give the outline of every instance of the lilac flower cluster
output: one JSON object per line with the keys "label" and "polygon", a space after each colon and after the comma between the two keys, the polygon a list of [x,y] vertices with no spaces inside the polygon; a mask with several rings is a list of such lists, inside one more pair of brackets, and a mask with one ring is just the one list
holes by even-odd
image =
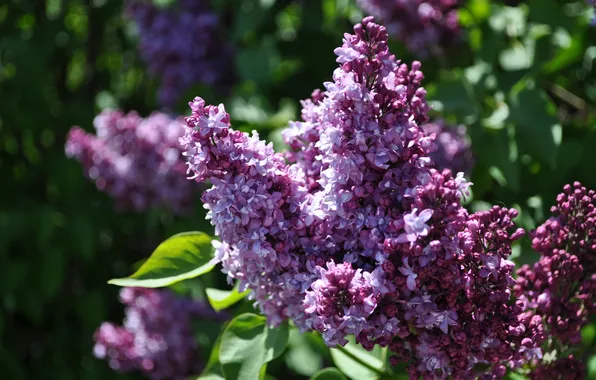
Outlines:
{"label": "lilac flower cluster", "polygon": [[350,334],[367,349],[388,345],[394,354],[392,362],[408,361],[412,378],[468,378],[478,375],[488,378],[504,376],[506,365],[515,366],[542,354],[528,335],[531,321],[524,317],[522,306],[511,299],[513,263],[508,260],[512,243],[524,234],[513,225],[517,211],[498,207],[471,215],[460,205],[471,184],[459,173],[455,178],[448,169],[437,171],[428,155],[437,148],[430,136],[419,126],[427,121],[426,91],[419,85],[424,78],[419,61],[408,67],[388,52],[388,31],[368,17],[354,27],[354,34],[345,34],[342,47],[335,49],[339,66],[333,73],[333,82],[325,82],[325,91],[315,91],[310,100],[303,101],[302,121],[293,122],[283,135],[291,149],[285,158],[256,136],[232,130],[223,105],[208,107],[200,97],[190,103],[192,111],[182,143],[186,147],[190,176],[199,182],[209,180],[214,186],[202,196],[220,242],[216,242],[216,260],[222,263],[224,273],[251,289],[256,303],[274,326],[289,317],[300,329],[320,331],[328,346],[345,345]]}
{"label": "lilac flower cluster", "polygon": [[158,95],[159,103],[168,108],[175,106],[181,95],[192,85],[205,84],[225,91],[232,83],[233,78],[232,53],[231,47],[225,43],[218,33],[218,18],[209,8],[207,0],[178,0],[175,5],[168,8],[157,7],[151,1],[137,0],[128,0],[125,14],[137,24],[140,38],[138,49],[150,72],[161,80]]}
{"label": "lilac flower cluster", "polygon": [[436,134],[434,141],[438,148],[437,151],[430,153],[430,156],[438,170],[449,169],[454,173],[462,172],[467,173],[471,172],[474,162],[474,158],[471,146],[471,142],[467,134],[467,130],[464,125],[452,126],[448,125],[441,119],[421,125],[427,135]]}
{"label": "lilac flower cluster", "polygon": [[358,4],[366,12],[383,20],[391,37],[396,38],[405,43],[409,50],[422,57],[430,55],[440,55],[445,47],[458,40],[459,36],[459,26],[457,8],[461,1],[457,0],[358,0]]}
{"label": "lilac flower cluster", "polygon": [[89,134],[77,126],[72,128],[68,136],[65,148],[66,154],[80,162],[84,169],[87,177],[95,182],[98,189],[105,192],[113,198],[120,209],[130,209],[141,212],[151,207],[164,206],[178,214],[187,213],[192,207],[198,187],[184,179],[185,165],[178,139],[185,133],[180,120],[176,120],[163,113],[155,113],[144,119],[134,112],[126,114],[115,110],[105,110],[94,119],[95,135]]}
{"label": "lilac flower cluster", "polygon": [[202,366],[195,340],[193,336],[191,322],[192,318],[221,318],[212,309],[200,302],[176,297],[171,291],[141,288],[123,288],[120,293],[121,302],[127,306],[125,313],[124,326],[119,326],[106,322],[99,327],[94,336],[95,343],[94,354],[97,358],[106,359],[111,368],[118,372],[141,371],[150,379],[186,379],[189,375],[198,374]]}
{"label": "lilac flower cluster", "polygon": [[543,256],[531,269],[527,264],[518,270],[518,282],[515,288],[517,298],[527,304],[528,313],[533,313],[542,323],[535,326],[532,331],[538,343],[544,343],[545,349],[550,351],[556,348],[548,346],[553,343],[546,341],[546,336],[551,336],[557,340],[560,345],[567,346],[578,344],[581,340],[580,329],[589,322],[588,316],[596,312],[596,208],[596,192],[587,189],[578,182],[564,187],[564,192],[558,195],[556,205],[551,208],[552,217],[534,231],[532,238],[532,247]]}

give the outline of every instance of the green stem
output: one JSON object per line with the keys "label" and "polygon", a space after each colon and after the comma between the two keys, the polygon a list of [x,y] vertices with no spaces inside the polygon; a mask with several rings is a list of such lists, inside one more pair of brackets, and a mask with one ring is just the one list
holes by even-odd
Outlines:
{"label": "green stem", "polygon": [[574,107],[578,110],[582,111],[586,109],[586,104],[584,100],[566,89],[558,85],[554,84],[550,88],[553,94],[569,104]]}
{"label": "green stem", "polygon": [[338,346],[337,349],[350,358],[361,365],[374,372],[379,375],[385,375],[385,372],[374,367],[364,361],[360,358],[356,356],[341,346]]}

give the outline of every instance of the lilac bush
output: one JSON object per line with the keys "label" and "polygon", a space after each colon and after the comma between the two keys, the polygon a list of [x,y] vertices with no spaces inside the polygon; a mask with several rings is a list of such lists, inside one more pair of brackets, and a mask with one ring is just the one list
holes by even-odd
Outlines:
{"label": "lilac bush", "polygon": [[127,0],[125,14],[136,23],[139,31],[139,41],[138,50],[150,73],[159,78],[160,84],[158,94],[159,104],[169,108],[175,106],[180,97],[191,85],[204,84],[225,91],[232,83],[233,78],[232,49],[221,37],[218,31],[219,19],[210,9],[208,0],[180,0],[168,8],[157,7],[149,1],[139,0]]}
{"label": "lilac bush", "polygon": [[197,97],[190,104],[192,115],[186,118],[186,135],[180,139],[187,153],[189,174],[196,182],[210,181],[213,186],[202,197],[217,236],[215,260],[220,262],[230,280],[239,279],[242,288],[252,289],[251,295],[272,326],[290,318],[302,330],[318,330],[329,347],[347,344],[346,336],[352,334],[368,350],[377,345],[392,349],[391,363],[409,362],[409,376],[428,378],[500,378],[510,368],[542,357],[522,302],[512,300],[513,264],[509,259],[512,243],[525,233],[514,225],[516,210],[499,207],[471,214],[460,205],[470,186],[461,173],[454,177],[450,169],[436,170],[429,155],[438,147],[421,126],[427,121],[426,91],[420,85],[424,78],[419,61],[408,66],[391,55],[387,47],[388,31],[368,17],[354,27],[354,34],[345,34],[342,47],[335,49],[339,66],[333,73],[333,81],[324,83],[325,91],[315,91],[310,99],[303,101],[302,121],[292,122],[283,135],[291,150],[284,158],[254,132],[250,134],[232,130],[224,105],[212,106]]}
{"label": "lilac bush", "polygon": [[199,302],[176,297],[171,291],[139,288],[123,288],[120,293],[120,301],[126,305],[124,324],[120,326],[105,321],[95,333],[94,355],[101,359],[106,359],[111,368],[119,372],[140,371],[151,379],[185,379],[190,375],[197,375],[203,365],[200,360],[198,347],[194,338],[191,323],[192,318],[213,318],[220,319],[222,318],[206,305]]}
{"label": "lilac bush", "polygon": [[464,125],[452,126],[446,124],[444,120],[438,120],[422,125],[422,129],[429,135],[434,133],[436,137],[434,141],[437,146],[437,150],[429,154],[438,170],[449,169],[454,173],[462,172],[468,174],[471,172],[474,162],[474,158],[471,146],[471,142],[467,134],[467,129]]}
{"label": "lilac bush", "polygon": [[378,18],[382,19],[390,36],[404,42],[408,48],[415,54],[422,57],[442,54],[444,47],[451,44],[459,39],[459,27],[457,9],[462,2],[458,0],[358,0],[358,4],[366,12]]}
{"label": "lilac bush", "polygon": [[188,213],[192,207],[197,190],[197,185],[185,180],[185,163],[179,143],[179,138],[185,133],[180,120],[174,119],[164,113],[155,113],[144,119],[135,112],[125,113],[115,110],[104,110],[94,120],[96,135],[89,134],[79,127],[72,128],[68,135],[65,148],[66,154],[80,162],[84,169],[86,176],[95,182],[98,189],[105,192],[113,198],[120,209],[141,212],[153,207],[165,207],[178,214]]}

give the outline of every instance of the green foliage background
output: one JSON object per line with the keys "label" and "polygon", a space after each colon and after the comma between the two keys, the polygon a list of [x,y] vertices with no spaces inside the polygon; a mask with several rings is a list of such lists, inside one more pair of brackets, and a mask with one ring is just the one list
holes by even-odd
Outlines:
{"label": "green foliage background", "polygon": [[[117,375],[92,356],[92,333],[103,320],[121,321],[123,309],[117,301],[118,288],[106,284],[107,279],[128,276],[131,266],[148,255],[165,238],[186,230],[210,231],[199,203],[192,219],[178,219],[161,209],[142,215],[115,213],[112,202],[83,177],[80,165],[64,156],[65,135],[70,127],[77,124],[90,131],[93,118],[102,108],[113,107],[139,111],[143,116],[158,108],[154,97],[157,81],[148,75],[135,50],[135,26],[122,18],[121,0],[8,0],[0,4],[0,228],[0,368],[5,379],[111,379],[136,377]],[[477,163],[472,175],[473,189],[472,211],[501,203],[521,210],[519,225],[529,230],[542,223],[562,186],[577,179],[596,189],[596,28],[589,25],[591,12],[583,1],[537,0],[514,2],[468,0],[460,12],[463,40],[438,59],[422,60],[429,97],[434,107],[433,116],[468,125]],[[329,79],[336,66],[333,49],[341,44],[341,35],[363,16],[350,0],[213,0],[214,7],[220,16],[222,33],[235,44],[237,85],[227,99],[218,96],[216,91],[196,85],[179,104],[178,112],[186,113],[186,101],[199,94],[212,103],[224,102],[237,128],[258,130],[281,148],[279,129],[299,114],[299,102]],[[331,355],[314,335],[298,335],[291,329],[288,351],[268,365],[268,377],[305,378],[332,362]],[[515,250],[516,261],[523,264],[537,260],[526,238]],[[214,337],[205,331],[214,329],[206,325],[197,327],[207,360]],[[419,58],[393,40],[391,50],[406,62]],[[221,285],[222,277],[212,274],[199,287]],[[585,331],[584,347],[594,347],[593,325]],[[342,378],[331,369],[315,378]],[[189,292],[197,287],[192,283],[177,290]],[[588,367],[593,377],[596,372],[595,358]],[[250,305],[240,305],[238,311],[251,311]]]}

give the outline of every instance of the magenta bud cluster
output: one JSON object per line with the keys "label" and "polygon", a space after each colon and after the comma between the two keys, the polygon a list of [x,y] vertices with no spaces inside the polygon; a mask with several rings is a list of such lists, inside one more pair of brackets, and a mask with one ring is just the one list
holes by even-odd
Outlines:
{"label": "magenta bud cluster", "polygon": [[471,173],[474,163],[474,156],[471,146],[471,141],[467,133],[467,129],[465,125],[458,125],[456,126],[448,125],[444,120],[441,119],[421,125],[427,135],[435,134],[434,142],[437,146],[437,150],[429,154],[435,166],[438,170],[449,169],[454,173],[462,172],[467,174]]}
{"label": "magenta bud cluster", "polygon": [[395,38],[403,42],[411,52],[421,57],[443,54],[445,47],[451,45],[459,40],[460,31],[457,12],[458,7],[463,2],[459,0],[357,0],[362,10],[382,20],[386,26],[390,37]]}
{"label": "magenta bud cluster", "polygon": [[[557,196],[556,204],[550,209],[552,216],[532,233],[532,247],[542,256],[532,267],[525,265],[518,270],[518,282],[514,289],[518,299],[524,302],[529,312],[542,323],[534,326],[532,333],[548,352],[556,349],[549,338],[554,338],[562,348],[579,344],[581,340],[580,329],[588,323],[590,315],[594,315],[596,309],[596,192],[585,188],[578,181],[573,184],[565,186],[562,193]],[[564,371],[579,371],[583,368],[576,359],[570,358],[556,364],[542,366],[537,369],[536,379],[545,374],[551,374],[558,368]]]}
{"label": "magenta bud cluster", "polygon": [[177,214],[185,214],[192,210],[198,186],[185,180],[185,162],[178,139],[184,134],[183,120],[172,118],[164,113],[155,113],[144,119],[135,112],[126,113],[116,110],[104,110],[94,119],[95,135],[86,132],[78,127],[73,127],[68,135],[65,149],[67,156],[74,158],[83,166],[86,176],[96,183],[97,188],[112,197],[119,209],[142,212],[150,208],[161,207],[168,209]]}
{"label": "magenta bud cluster", "polygon": [[233,130],[224,105],[214,106],[197,97],[190,104],[192,115],[186,118],[186,134],[180,140],[186,152],[190,177],[199,182],[209,181],[213,186],[201,196],[220,241],[215,242],[216,258],[231,281],[239,280],[242,288],[252,289],[251,296],[273,326],[289,318],[302,330],[319,330],[328,346],[345,345],[349,334],[368,350],[376,346],[390,347],[393,363],[406,361],[411,378],[500,378],[509,369],[542,356],[531,333],[531,321],[524,313],[524,308],[513,299],[513,264],[509,259],[512,244],[525,233],[513,224],[518,211],[496,206],[486,211],[469,213],[460,203],[469,193],[470,184],[461,172],[454,176],[449,169],[437,170],[429,154],[437,150],[436,134],[424,132],[428,109],[420,62],[404,64],[388,51],[388,30],[368,17],[354,27],[354,34],[344,34],[343,45],[335,50],[338,65],[330,82],[302,103],[302,121],[292,122],[282,134],[290,149],[284,157],[256,135]]}
{"label": "magenta bud cluster", "polygon": [[199,356],[199,350],[193,335],[191,321],[195,318],[222,319],[209,306],[201,302],[177,297],[171,291],[142,288],[123,288],[120,293],[121,302],[126,305],[124,322],[122,326],[107,322],[102,323],[94,335],[94,355],[98,358],[106,360],[111,368],[118,372],[141,371],[147,378],[156,380],[167,379],[178,379],[182,380],[199,373],[203,365]]}
{"label": "magenta bud cluster", "polygon": [[167,8],[157,6],[150,1],[138,0],[127,0],[126,4],[125,15],[137,24],[139,37],[138,50],[150,73],[159,79],[158,99],[160,104],[168,108],[174,107],[181,96],[192,86],[203,84],[226,92],[233,83],[233,54],[231,46],[225,43],[219,30],[219,21],[217,15],[210,9],[208,1],[198,0],[179,0]]}

